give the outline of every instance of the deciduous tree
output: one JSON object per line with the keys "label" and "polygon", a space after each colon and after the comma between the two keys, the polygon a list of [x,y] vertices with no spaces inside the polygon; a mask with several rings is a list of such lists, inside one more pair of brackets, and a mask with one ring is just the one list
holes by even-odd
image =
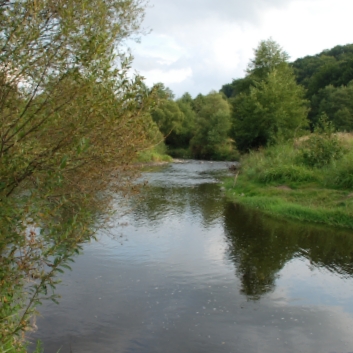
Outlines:
{"label": "deciduous tree", "polygon": [[273,143],[282,138],[286,139],[292,137],[307,125],[307,103],[304,97],[305,92],[303,88],[297,84],[292,70],[286,62],[288,57],[286,53],[282,51],[278,45],[271,40],[261,42],[258,48],[255,52],[257,56],[250,62],[248,73],[253,82],[248,93],[241,93],[232,101],[234,113],[233,114],[233,133],[238,149],[242,151]]}

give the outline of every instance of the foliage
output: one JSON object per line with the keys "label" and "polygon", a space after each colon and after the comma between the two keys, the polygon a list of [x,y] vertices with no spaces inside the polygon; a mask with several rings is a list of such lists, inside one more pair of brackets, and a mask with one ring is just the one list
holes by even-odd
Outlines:
{"label": "foliage", "polygon": [[246,71],[247,75],[243,78],[233,79],[232,83],[223,85],[220,91],[222,93],[228,98],[233,98],[242,93],[248,95],[250,87],[254,85],[254,83],[265,79],[270,72],[282,66],[286,66],[289,58],[288,54],[271,38],[270,39],[261,41],[258,46],[254,51],[254,57],[249,63]]}
{"label": "foliage", "polygon": [[184,116],[184,118],[181,127],[177,136],[178,144],[182,146],[188,146],[192,137],[195,132],[196,124],[196,114],[192,108],[192,101],[189,101],[188,97],[184,95],[181,99],[177,100],[177,103]]}
{"label": "foliage", "polygon": [[152,117],[159,129],[165,137],[165,142],[171,155],[178,158],[198,158],[222,160],[233,160],[239,158],[239,154],[234,148],[234,144],[229,135],[231,125],[230,116],[230,106],[222,94],[212,92],[205,96],[200,94],[193,100],[188,92],[174,102],[170,97],[174,95],[167,92],[171,91],[163,86],[157,85],[161,87],[157,92],[159,99],[159,103],[156,108],[152,111]]}
{"label": "foliage", "polygon": [[313,171],[300,164],[296,164],[298,158],[299,152],[290,142],[286,144],[274,145],[258,151],[252,151],[247,155],[242,157],[242,167],[241,172],[248,178],[258,182],[267,184],[270,183],[278,184],[315,181],[318,177]]}
{"label": "foliage", "polygon": [[245,78],[235,79],[233,79],[232,83],[223,85],[220,91],[222,93],[228,98],[236,97],[238,94],[243,93],[248,93],[249,89],[253,82],[250,76],[246,76]]}
{"label": "foliage", "polygon": [[349,44],[342,46],[337,46],[329,50],[325,50],[319,54],[298,59],[292,64],[299,83],[304,85],[308,90],[309,97],[321,90],[330,84],[336,87],[349,84],[347,83],[353,79],[353,71],[352,67],[353,57],[353,44]]}
{"label": "foliage", "polygon": [[317,97],[313,97],[313,104],[317,102],[318,105],[317,110],[318,117],[322,114],[327,114],[330,121],[332,121],[336,128],[340,131],[353,131],[353,80],[348,83],[347,86],[334,87],[333,85],[328,85],[323,89],[319,91]]}
{"label": "foliage", "polygon": [[153,110],[151,114],[154,122],[156,123],[160,130],[163,135],[168,139],[168,137],[174,130],[177,134],[180,131],[182,122],[184,118],[183,112],[182,114],[177,103],[171,100],[163,99],[165,100],[160,101],[159,105]]}
{"label": "foliage", "polygon": [[254,58],[250,60],[247,70],[247,74],[253,79],[258,80],[263,80],[267,78],[267,75],[275,69],[278,69],[282,66],[286,67],[289,57],[287,53],[271,38],[267,40],[260,41],[258,47],[254,51]]}
{"label": "foliage", "polygon": [[41,1],[15,0],[0,2],[0,43],[2,50],[0,56],[0,235],[0,351],[24,351],[24,333],[31,329],[31,318],[43,298],[56,299],[54,291],[58,273],[63,271],[84,243],[90,240],[104,221],[103,214],[109,206],[113,192],[120,191],[126,193],[131,189],[131,179],[136,173],[127,167],[139,151],[148,147],[155,127],[149,111],[156,92],[147,90],[139,77],[128,78],[131,59],[121,54],[120,46],[124,39],[136,32],[143,17],[143,3],[139,0],[124,1],[114,0],[95,0]]}
{"label": "foliage", "polygon": [[163,142],[162,142],[157,145],[147,149],[138,153],[137,160],[137,162],[141,163],[168,162],[172,162],[173,159],[167,154],[167,148]]}
{"label": "foliage", "polygon": [[[343,46],[337,46],[329,50],[325,50],[317,55],[309,56],[299,59],[292,63],[298,83],[304,86],[307,90],[307,97],[311,102],[311,108],[309,114],[309,118],[313,127],[316,124],[323,110],[335,124],[338,129],[350,131],[353,127],[350,123],[350,117],[351,112],[350,103],[351,100],[347,99],[348,90],[342,88],[348,86],[349,82],[353,80],[353,44],[348,44]],[[337,104],[334,103],[337,99]]]}
{"label": "foliage", "polygon": [[315,222],[353,229],[353,200],[351,191],[353,187],[353,180],[352,176],[353,170],[353,140],[347,133],[337,135],[341,144],[350,145],[350,149],[345,150],[342,158],[320,168],[302,164],[300,146],[303,142],[303,139],[294,143],[288,143],[271,146],[242,156],[241,163],[241,172],[235,185],[233,179],[227,182],[227,194],[238,203],[252,208],[261,210],[277,217],[291,218],[297,220]]}
{"label": "foliage", "polygon": [[197,128],[195,134],[190,143],[194,155],[198,158],[215,158],[220,157],[220,149],[229,144],[228,134],[231,126],[230,117],[230,108],[228,103],[222,97],[220,93],[212,92],[203,98],[203,103],[197,114]]}
{"label": "foliage", "polygon": [[193,157],[192,153],[190,150],[190,148],[181,148],[179,147],[175,148],[168,146],[168,154],[174,158],[188,159],[192,159]]}
{"label": "foliage", "polygon": [[352,153],[345,155],[336,165],[335,169],[333,169],[328,173],[327,182],[328,185],[339,188],[353,190],[353,158]]}
{"label": "foliage", "polygon": [[333,161],[340,159],[343,155],[344,151],[342,144],[334,133],[335,130],[333,124],[328,119],[326,115],[322,115],[317,126],[315,128],[314,132],[307,140],[303,142],[300,148],[300,159],[306,166],[321,168],[329,164]]}
{"label": "foliage", "polygon": [[169,147],[176,148],[186,148],[189,146],[191,138],[192,138],[195,132],[196,115],[192,108],[192,98],[187,92],[184,96],[176,101],[179,108],[183,115],[183,119],[181,123],[178,127],[178,129],[174,129],[168,137],[166,141]]}
{"label": "foliage", "polygon": [[306,127],[307,123],[306,117],[307,113],[306,102],[304,98],[304,91],[302,87],[296,84],[293,73],[289,66],[284,64],[270,71],[266,78],[256,83],[255,86],[250,87],[250,93],[240,93],[232,102],[233,108],[233,133],[237,146],[240,151],[245,151],[249,149],[272,144],[282,139],[284,140],[293,137]]}

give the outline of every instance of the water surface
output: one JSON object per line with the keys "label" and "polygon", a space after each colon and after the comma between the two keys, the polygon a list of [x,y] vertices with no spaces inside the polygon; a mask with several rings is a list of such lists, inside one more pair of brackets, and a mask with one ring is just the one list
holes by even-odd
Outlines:
{"label": "water surface", "polygon": [[[89,352],[198,353],[204,352],[259,353],[308,352],[319,353],[353,353],[353,235],[347,232],[271,219],[228,202],[216,181],[227,172],[227,163],[191,162],[154,168],[142,176],[150,185],[144,192],[144,198],[135,202],[129,215],[115,219],[110,230],[99,235],[99,241],[84,246],[84,254],[77,257],[72,272],[65,273],[58,291],[62,296],[60,304],[46,303],[40,310],[42,316],[37,319],[38,331],[31,336],[32,340],[42,339],[46,352],[77,353]],[[117,202],[117,209],[123,207]]]}

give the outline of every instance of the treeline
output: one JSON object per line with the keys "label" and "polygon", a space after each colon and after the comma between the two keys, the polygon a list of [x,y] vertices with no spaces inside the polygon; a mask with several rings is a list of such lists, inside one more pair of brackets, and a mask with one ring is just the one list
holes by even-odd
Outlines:
{"label": "treeline", "polygon": [[239,152],[244,152],[264,146],[271,145],[312,132],[322,116],[333,124],[337,130],[349,132],[353,130],[353,44],[338,46],[314,56],[308,56],[290,63],[288,54],[271,38],[260,42],[254,53],[254,58],[250,60],[244,78],[235,79],[230,83],[223,85],[219,92],[212,92],[207,95],[200,94],[193,99],[187,92],[180,99],[174,99],[173,93],[161,84],[157,85],[158,89],[159,105],[151,115],[164,136],[170,154],[175,157],[183,157],[226,160],[238,159]]}
{"label": "treeline", "polygon": [[151,114],[154,121],[158,126],[161,132],[165,137],[165,142],[168,148],[168,152],[174,157],[203,159],[224,160],[232,160],[237,159],[238,155],[233,141],[230,136],[231,126],[231,107],[227,99],[220,93],[212,92],[207,95],[199,94],[194,100],[189,93],[185,93],[181,98],[175,100],[173,92],[162,84],[157,84],[155,88],[157,92],[158,100],[158,104]]}
{"label": "treeline", "polygon": [[322,113],[326,113],[329,118],[334,124],[339,131],[353,131],[353,44],[348,44],[343,46],[337,46],[330,50],[325,50],[319,54],[314,56],[308,56],[304,58],[295,60],[292,65],[298,83],[304,86],[307,91],[306,96],[310,103],[309,119],[312,126],[316,124]]}
{"label": "treeline", "polygon": [[[244,109],[253,113],[252,118],[259,113],[259,105],[250,107],[246,104],[251,102],[249,95],[259,94],[259,89],[264,94],[265,86],[277,94],[282,89],[287,92],[293,92],[294,86],[293,77],[300,88],[296,88],[298,95],[308,101],[301,106],[307,106],[308,129],[312,131],[324,113],[334,125],[338,131],[353,131],[353,44],[348,44],[344,46],[337,46],[330,50],[325,50],[319,54],[298,59],[292,63],[288,63],[288,56],[272,39],[260,43],[255,52],[255,58],[249,65],[245,78],[235,79],[230,83],[223,85],[220,91],[228,98],[233,107],[233,119],[238,122],[249,118]],[[238,147],[243,150],[261,145],[265,145],[268,139],[259,133],[257,141],[249,140],[242,142],[246,131],[240,132],[235,131],[233,135],[242,141],[237,141]],[[272,105],[276,103],[268,97],[262,97],[267,99],[267,103],[261,99],[257,101],[266,112],[275,113]],[[289,113],[285,105],[280,104],[283,116]],[[282,76],[284,85],[280,88],[278,75]],[[241,128],[244,124],[240,123],[236,128]],[[245,123],[247,129],[251,124]],[[277,79],[277,90],[274,84]],[[299,124],[294,129],[300,129]],[[254,123],[259,122],[255,117]],[[256,99],[251,100],[254,104]],[[274,120],[276,115],[272,114]],[[285,82],[290,83],[286,86]]]}

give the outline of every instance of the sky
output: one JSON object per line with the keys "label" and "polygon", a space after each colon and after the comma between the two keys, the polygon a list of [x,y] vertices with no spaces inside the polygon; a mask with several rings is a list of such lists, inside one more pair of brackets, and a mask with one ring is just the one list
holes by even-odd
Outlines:
{"label": "sky", "polygon": [[244,77],[246,68],[258,43],[271,37],[290,55],[290,61],[309,55],[313,55],[337,45],[353,43],[353,27],[351,18],[353,11],[353,0],[150,0],[142,27],[151,33],[141,37],[141,41],[130,45],[134,60],[133,67],[135,71],[145,77],[147,85],[151,86],[155,83],[162,82],[179,97],[187,91],[194,97],[199,93],[206,94],[213,90],[219,90],[223,84],[229,83],[234,79]]}

